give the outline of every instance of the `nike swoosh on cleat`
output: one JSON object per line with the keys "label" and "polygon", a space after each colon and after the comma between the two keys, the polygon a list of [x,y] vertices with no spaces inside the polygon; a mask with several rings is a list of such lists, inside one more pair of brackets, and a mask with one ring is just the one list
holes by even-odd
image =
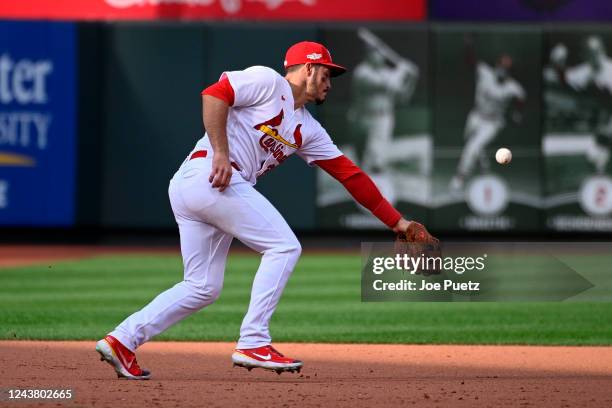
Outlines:
{"label": "nike swoosh on cleat", "polygon": [[115,351],[109,343],[105,340],[105,341],[109,346],[113,355],[117,358],[124,367],[129,371],[133,363],[133,360],[129,362],[124,358],[124,356],[119,353],[116,353]]}
{"label": "nike swoosh on cleat", "polygon": [[266,356],[260,355],[256,353],[252,353],[253,355],[258,357],[264,360],[270,360],[271,358],[271,354],[267,354]]}

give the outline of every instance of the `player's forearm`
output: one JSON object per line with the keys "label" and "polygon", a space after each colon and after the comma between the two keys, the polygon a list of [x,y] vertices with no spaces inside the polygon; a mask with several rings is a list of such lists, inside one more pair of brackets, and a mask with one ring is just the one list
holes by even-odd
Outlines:
{"label": "player's forearm", "polygon": [[387,80],[386,76],[375,75],[371,75],[362,75],[356,78],[355,77],[354,86],[357,88],[366,92],[384,90],[388,89]]}
{"label": "player's forearm", "polygon": [[362,171],[342,181],[342,184],[357,202],[366,208],[375,216],[390,228],[394,228],[402,217],[401,215],[382,195],[371,178]]}
{"label": "player's forearm", "polygon": [[227,124],[227,119],[229,108],[227,102],[211,95],[203,95],[203,119],[204,125],[212,146],[214,153],[229,155],[229,148],[226,128]]}

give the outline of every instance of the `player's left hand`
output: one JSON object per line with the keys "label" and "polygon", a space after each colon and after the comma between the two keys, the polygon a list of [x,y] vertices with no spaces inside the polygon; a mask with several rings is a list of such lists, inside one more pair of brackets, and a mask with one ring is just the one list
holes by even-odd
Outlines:
{"label": "player's left hand", "polygon": [[232,173],[232,167],[230,163],[229,157],[225,154],[215,153],[213,157],[212,168],[211,173],[209,177],[209,182],[211,182],[213,188],[219,188],[220,192],[224,191],[229,185],[231,179]]}
{"label": "player's left hand", "polygon": [[393,231],[396,233],[405,232],[407,229],[410,222],[402,217],[393,228]]}
{"label": "player's left hand", "polygon": [[[394,229],[397,234],[395,242],[395,252],[398,254],[405,254],[413,258],[417,258],[422,256],[436,258],[441,256],[441,249],[439,240],[431,235],[423,225],[415,221],[407,221],[402,217]],[[441,270],[435,269],[429,269],[420,267],[414,273],[426,275],[439,274]]]}
{"label": "player's left hand", "polygon": [[398,235],[398,240],[415,243],[432,244],[436,245],[439,244],[439,240],[431,235],[423,225],[415,221],[409,221],[401,218],[393,229]]}

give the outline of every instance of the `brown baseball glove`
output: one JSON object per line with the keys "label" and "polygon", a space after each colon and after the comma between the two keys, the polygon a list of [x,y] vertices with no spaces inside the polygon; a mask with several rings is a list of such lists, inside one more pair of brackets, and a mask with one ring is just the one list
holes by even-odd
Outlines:
{"label": "brown baseball glove", "polygon": [[[428,258],[441,257],[440,243],[438,239],[432,236],[422,224],[414,221],[410,221],[407,229],[403,232],[398,232],[396,237],[395,244],[396,253],[401,254],[405,254],[413,258],[422,257]],[[439,269],[429,269],[425,268],[414,272],[426,275],[441,273]]]}
{"label": "brown baseball glove", "polygon": [[404,232],[399,232],[397,235],[397,240],[401,242],[424,244],[430,244],[435,245],[439,244],[439,240],[431,235],[423,225],[415,221],[410,221],[407,230]]}

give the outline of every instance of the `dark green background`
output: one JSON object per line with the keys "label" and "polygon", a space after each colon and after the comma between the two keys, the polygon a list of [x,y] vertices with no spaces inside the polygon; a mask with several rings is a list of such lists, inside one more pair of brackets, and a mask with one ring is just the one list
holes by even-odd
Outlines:
{"label": "dark green background", "polygon": [[[258,64],[271,66],[281,72],[284,53],[291,44],[300,40],[318,40],[327,44],[335,60],[351,69],[363,58],[363,44],[356,34],[357,25],[281,25],[230,23],[121,23],[79,23],[79,138],[77,212],[77,226],[105,227],[167,228],[175,226],[167,196],[168,181],[202,134],[200,91],[218,78],[224,70],[235,70]],[[543,185],[551,192],[573,190],[589,172],[589,163],[580,158],[570,161],[549,160],[544,168],[540,145],[546,124],[541,114],[542,92],[542,62],[547,61],[551,42],[563,41],[573,50],[595,29],[587,27],[549,29],[541,26],[479,25],[369,25],[370,29],[401,54],[419,65],[420,75],[415,93],[409,101],[397,105],[396,134],[432,133],[434,138],[434,168],[431,180],[434,196],[447,193],[449,180],[455,170],[463,139],[465,121],[474,99],[474,69],[465,63],[464,35],[471,32],[479,55],[491,64],[501,52],[508,52],[514,59],[513,74],[528,92],[523,123],[519,127],[510,121],[489,146],[489,157],[501,145],[513,149],[514,159],[511,165],[502,167],[492,162],[491,170],[508,181],[512,191],[543,197]],[[355,204],[349,203],[329,207],[322,211],[316,208],[316,171],[293,156],[282,167],[259,180],[257,187],[280,211],[294,228],[305,230],[340,228],[339,217],[355,211]],[[328,103],[312,110],[338,145],[350,140],[363,150],[364,136],[352,131],[345,115],[351,99],[351,71],[334,80]],[[457,219],[470,212],[464,203],[435,208],[399,202],[398,208],[409,217],[425,222],[436,232],[461,231]],[[519,219],[518,231],[544,231],[545,211],[511,203],[506,212]],[[599,27],[605,42],[612,42],[610,31]],[[407,161],[397,170],[410,172],[414,163]],[[578,56],[570,51],[570,66]]]}
{"label": "dark green background", "polygon": [[[167,195],[168,181],[203,133],[200,91],[218,79],[224,70],[240,70],[252,65],[267,65],[281,71],[285,51],[292,44],[304,38],[314,38],[314,28],[296,29],[292,27],[267,28],[263,26],[207,26],[200,24],[170,23],[158,24],[128,23],[115,23],[107,26],[104,31],[102,53],[95,57],[103,71],[97,80],[103,82],[100,128],[85,129],[80,138],[94,138],[96,130],[101,132],[101,164],[92,172],[97,172],[100,204],[99,225],[105,227],[166,227],[175,225]],[[315,193],[314,173],[298,159],[293,158],[285,163],[282,171],[273,172],[262,180],[256,187],[277,206],[291,225],[298,228],[310,228],[314,223],[314,208],[311,203]],[[292,186],[291,194],[286,194],[288,185]],[[81,186],[89,184],[85,179]]]}
{"label": "dark green background", "polygon": [[[595,120],[602,106],[607,106],[609,111],[612,111],[609,95],[605,96],[602,92],[591,86],[584,90],[575,93],[569,86],[559,87],[549,85],[546,90],[555,92],[559,95],[575,102],[576,109],[567,117],[563,120],[550,120],[546,117],[543,123],[543,134],[551,133],[562,134],[591,134],[592,127],[584,128],[585,121]],[[596,170],[593,164],[587,160],[584,154],[577,154],[573,156],[544,157],[545,171],[545,191],[547,196],[566,193],[579,192],[582,183],[585,179],[596,174]],[[612,29],[596,26],[558,29],[547,32],[545,38],[544,59],[548,64],[551,48],[560,43],[564,44],[568,49],[567,67],[572,67],[586,62],[585,43],[589,36],[596,35],[601,39],[608,54],[612,53]],[[550,220],[557,215],[574,216],[588,216],[577,202],[552,207],[548,209],[547,216]],[[612,175],[612,165],[608,163],[605,172],[608,176]],[[544,108],[545,113],[547,108],[545,103]]]}
{"label": "dark green background", "polygon": [[[435,80],[434,85],[434,168],[432,182],[434,197],[448,192],[451,178],[455,173],[464,141],[464,130],[467,117],[474,104],[475,80],[475,66],[468,63],[466,37],[471,36],[476,59],[493,66],[501,54],[507,54],[514,60],[510,75],[519,82],[526,92],[526,101],[523,112],[523,121],[519,126],[508,118],[505,126],[489,144],[486,153],[490,160],[490,172],[504,178],[512,192],[517,191],[540,197],[541,193],[540,114],[540,97],[541,75],[540,61],[542,32],[536,28],[519,27],[456,26],[452,27],[436,27],[433,43]],[[471,212],[465,203],[456,203],[432,209],[430,226],[434,229],[450,231],[460,229],[459,219]],[[516,229],[525,231],[541,229],[541,213],[539,209],[511,203],[502,215],[512,216],[516,221]],[[497,165],[494,160],[495,151],[504,145],[514,151],[511,165],[504,167]],[[478,165],[473,174],[478,174]]]}
{"label": "dark green background", "polygon": [[[547,175],[546,182],[546,194],[551,194],[578,190],[584,178],[595,173],[594,166],[585,159],[584,154],[574,157],[546,158],[545,162]],[[565,96],[574,100],[578,109],[574,112],[575,116],[563,121],[554,121],[544,120],[543,133],[589,133],[589,129],[581,129],[579,123],[581,118],[593,118],[601,108],[603,102],[612,112],[612,105],[602,100],[602,94],[591,86],[584,91],[576,92],[566,86],[555,91],[562,92]],[[598,35],[608,47],[612,46],[612,29],[592,29],[590,30],[568,30],[549,32],[546,36],[544,56],[548,62],[551,49],[557,44],[561,43],[567,46],[568,52],[567,66],[572,67],[585,62],[586,58],[584,47],[586,39],[591,35]],[[612,175],[612,169],[608,165],[606,173]],[[546,112],[546,104],[543,108]],[[612,48],[608,51],[612,52]]]}
{"label": "dark green background", "polygon": [[[429,59],[429,31],[426,26],[387,26],[366,26],[379,38],[402,57],[406,58],[419,67],[419,76],[414,93],[408,100],[396,102],[396,110],[394,136],[422,133],[431,134],[431,123]],[[357,27],[345,27],[335,29],[321,30],[321,39],[331,50],[333,58],[348,68],[348,72],[333,82],[331,92],[326,103],[319,108],[319,118],[337,145],[350,144],[355,147],[361,161],[366,143],[366,135],[348,122],[347,115],[353,96],[351,90],[352,71],[365,57],[366,48],[363,41],[357,36]],[[362,213],[355,203],[344,202],[317,208],[317,226],[338,228],[342,226],[340,220],[343,215]],[[416,204],[399,201],[396,206],[400,212],[413,219],[426,222],[427,208]],[[393,164],[397,172],[409,172],[415,169],[413,164],[407,162]],[[338,184],[339,189],[344,188]]]}

